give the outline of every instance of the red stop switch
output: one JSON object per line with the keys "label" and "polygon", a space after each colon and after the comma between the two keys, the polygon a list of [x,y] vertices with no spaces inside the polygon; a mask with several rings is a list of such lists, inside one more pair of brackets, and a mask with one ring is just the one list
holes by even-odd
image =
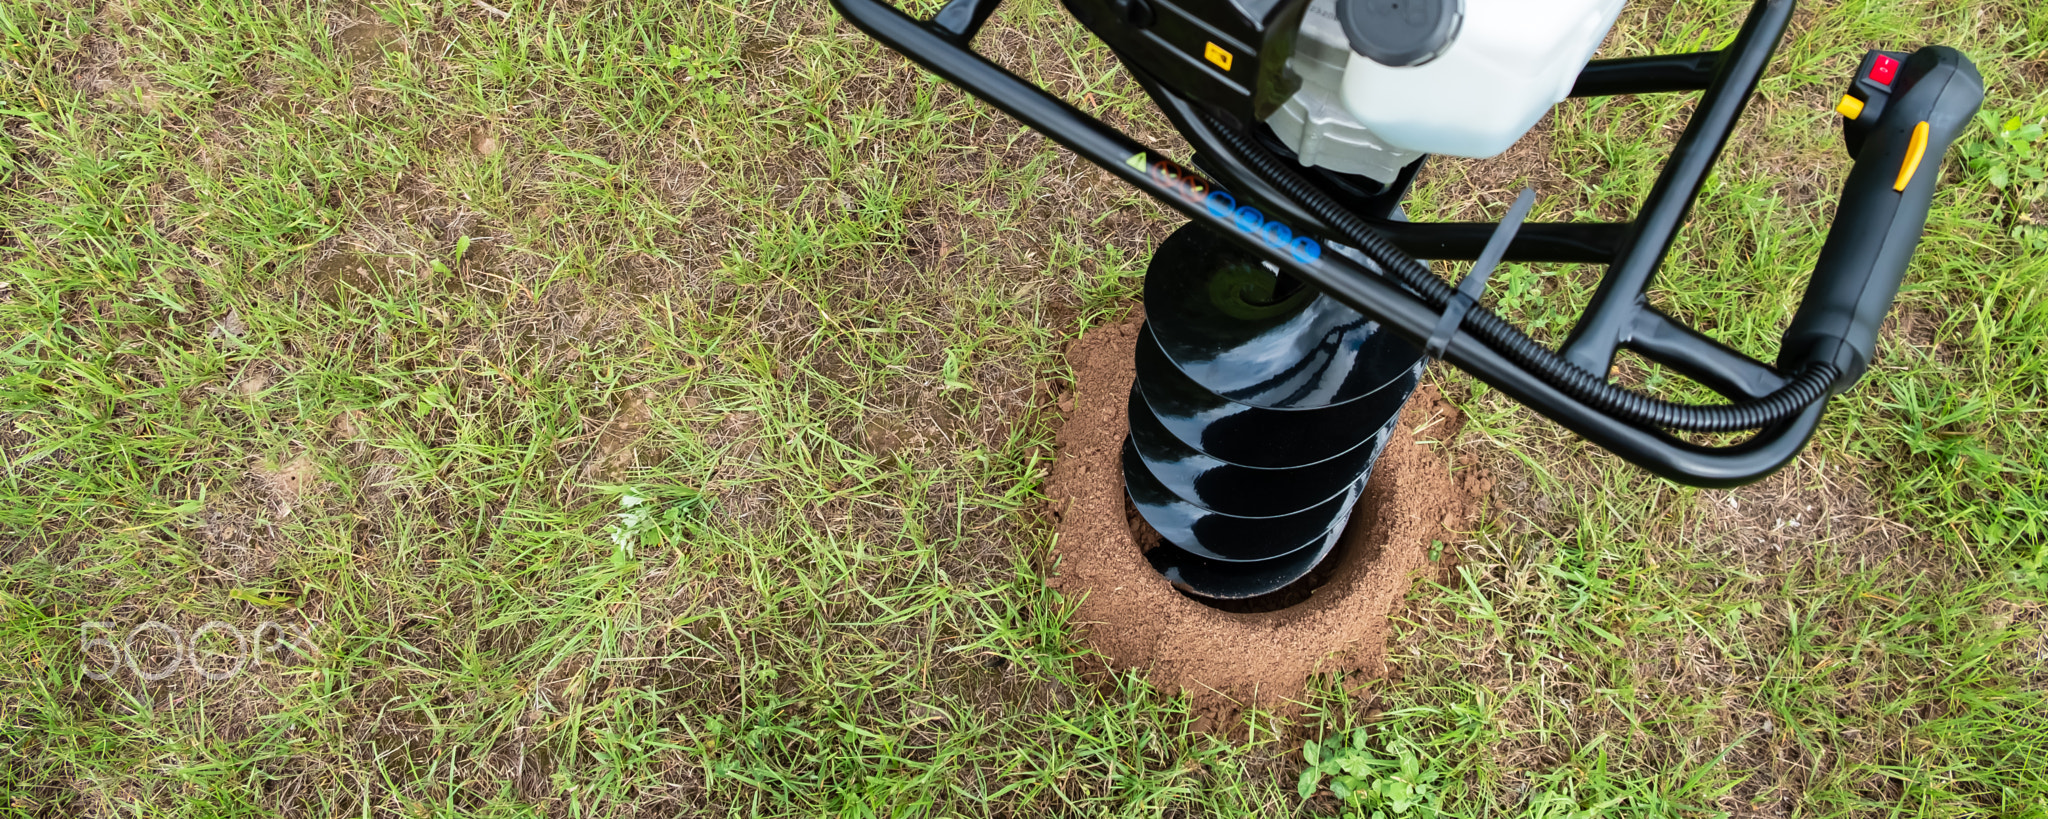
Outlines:
{"label": "red stop switch", "polygon": [[1887,86],[1892,84],[1900,64],[1898,60],[1886,55],[1878,54],[1868,74],[1868,79]]}

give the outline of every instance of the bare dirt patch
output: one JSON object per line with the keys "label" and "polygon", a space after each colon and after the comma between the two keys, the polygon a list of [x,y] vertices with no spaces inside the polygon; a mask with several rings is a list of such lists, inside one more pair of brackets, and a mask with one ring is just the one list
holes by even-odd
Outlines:
{"label": "bare dirt patch", "polygon": [[1417,427],[1439,426],[1455,411],[1427,387],[1410,405],[1402,425],[1407,432],[1391,441],[1339,547],[1346,557],[1327,582],[1302,603],[1279,611],[1251,614],[1220,611],[1181,595],[1147,565],[1127,519],[1118,455],[1126,429],[1125,408],[1138,321],[1089,331],[1068,350],[1076,381],[1073,408],[1062,431],[1048,493],[1059,516],[1055,589],[1081,600],[1075,617],[1083,639],[1114,668],[1141,670],[1156,687],[1189,693],[1200,717],[1196,730],[1225,730],[1245,707],[1297,714],[1312,676],[1338,673],[1353,683],[1385,676],[1389,614],[1401,606],[1414,574],[1430,565],[1433,545],[1453,542],[1475,515],[1480,487],[1471,473],[1454,477],[1444,454],[1418,443]]}
{"label": "bare dirt patch", "polygon": [[288,517],[293,509],[316,491],[319,485],[319,471],[309,452],[302,452],[296,456],[280,463],[262,465],[254,470],[254,476],[263,487],[268,490],[273,510],[279,518]]}
{"label": "bare dirt patch", "polygon": [[247,515],[236,512],[230,503],[221,503],[206,511],[203,524],[197,530],[201,560],[224,580],[241,581],[266,576],[275,565],[275,557],[256,534],[257,521]]}
{"label": "bare dirt patch", "polygon": [[641,390],[634,390],[626,393],[619,402],[613,417],[598,431],[595,447],[583,466],[583,476],[587,481],[616,482],[622,479],[631,467],[638,465],[640,454],[636,446],[646,435],[652,418]]}
{"label": "bare dirt patch", "polygon": [[355,23],[339,30],[334,36],[337,48],[351,60],[364,61],[377,58],[388,50],[395,51],[404,49],[404,35],[396,28],[379,20],[371,20]]}
{"label": "bare dirt patch", "polygon": [[[155,113],[163,110],[164,93],[151,83],[148,77],[133,74],[124,68],[122,49],[109,37],[96,33],[86,38],[82,48],[71,58],[76,62],[68,77],[75,88],[109,110],[142,113]],[[114,29],[123,25],[119,20],[101,19],[101,26]]]}

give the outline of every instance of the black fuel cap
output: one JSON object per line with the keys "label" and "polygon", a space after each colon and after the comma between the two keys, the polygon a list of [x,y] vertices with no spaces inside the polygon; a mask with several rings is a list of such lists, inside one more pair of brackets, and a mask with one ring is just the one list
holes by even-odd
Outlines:
{"label": "black fuel cap", "polygon": [[1463,0],[1337,0],[1336,15],[1353,50],[1383,65],[1397,67],[1422,65],[1439,56],[1457,35],[1463,16]]}

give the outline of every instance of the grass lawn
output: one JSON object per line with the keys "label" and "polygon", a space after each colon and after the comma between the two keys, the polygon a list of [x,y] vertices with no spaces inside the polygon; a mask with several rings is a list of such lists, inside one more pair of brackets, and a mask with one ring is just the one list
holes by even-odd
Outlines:
{"label": "grass lawn", "polygon": [[[1964,139],[1872,373],[1835,403],[1807,453],[1777,476],[1738,491],[1694,491],[1648,477],[1451,369],[1430,376],[1473,420],[1444,447],[1497,480],[1453,582],[1418,586],[1392,646],[1398,672],[1361,697],[1319,693],[1299,728],[1253,712],[1237,741],[1190,732],[1185,701],[1125,676],[1093,677],[1064,602],[1045,588],[1052,527],[1042,498],[1069,340],[1132,309],[1150,250],[1180,219],[857,34],[821,2],[0,0],[0,816],[1329,815],[1337,802],[1297,795],[1304,734],[1416,759],[1455,816],[2048,816],[2048,191],[2038,127],[2048,116],[2048,8],[2025,0],[1807,3],[1660,281],[1659,304],[1767,361],[1800,293],[1847,165],[1832,104],[1864,49],[1947,42],[1975,58],[1989,84],[1986,122]],[[1423,220],[1499,214],[1522,183],[1539,186],[1538,219],[1622,217],[1644,195],[1692,95],[1569,102],[1502,159],[1434,162],[1409,209]],[[1186,153],[1135,85],[1053,0],[1011,0],[980,48],[1150,144]],[[1637,0],[1606,47],[1612,56],[1718,47],[1749,5],[1738,0]],[[1506,315],[1555,341],[1590,294],[1594,270],[1509,265],[1490,287]]]}

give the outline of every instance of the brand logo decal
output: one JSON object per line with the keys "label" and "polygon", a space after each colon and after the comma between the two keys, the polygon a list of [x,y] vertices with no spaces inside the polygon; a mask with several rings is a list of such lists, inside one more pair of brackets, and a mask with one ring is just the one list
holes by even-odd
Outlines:
{"label": "brand logo decal", "polygon": [[1201,206],[1214,216],[1230,220],[1230,224],[1238,230],[1274,248],[1286,251],[1298,262],[1306,264],[1319,259],[1323,249],[1319,242],[1307,236],[1298,236],[1286,225],[1276,220],[1269,220],[1256,208],[1239,205],[1230,194],[1212,188],[1206,180],[1163,158],[1146,163],[1146,154],[1140,153],[1132,156],[1125,164],[1144,168],[1148,177],[1167,188],[1182,199]]}

